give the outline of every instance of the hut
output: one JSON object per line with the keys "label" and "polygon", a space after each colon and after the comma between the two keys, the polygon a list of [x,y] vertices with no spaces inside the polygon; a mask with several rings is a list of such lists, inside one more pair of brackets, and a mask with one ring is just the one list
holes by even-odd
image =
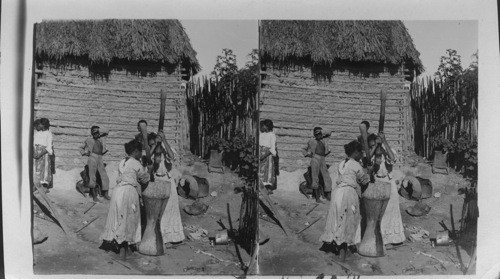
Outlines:
{"label": "hut", "polygon": [[54,136],[54,150],[56,157],[56,167],[66,169],[83,166],[87,159],[79,154],[78,147],[90,133],[90,126],[97,125],[109,129],[110,133],[106,140],[109,151],[105,158],[105,162],[121,160],[125,155],[123,145],[137,134],[137,121],[145,118],[151,131],[157,132],[159,123],[161,92],[166,92],[165,120],[163,129],[169,142],[181,154],[190,147],[187,126],[186,89],[187,80],[199,70],[199,65],[189,39],[181,23],[176,20],[83,20],[81,21],[44,21],[35,25],[34,76],[33,80],[34,110],[35,118],[47,117],[51,122],[51,130]]}
{"label": "hut", "polygon": [[399,153],[410,149],[409,90],[408,86],[414,77],[423,70],[419,55],[403,23],[399,21],[262,21],[260,29],[261,75],[260,119],[270,118],[275,124],[280,156],[280,168],[291,171],[308,166],[308,161],[301,153],[301,149],[312,135],[312,129],[316,126],[320,126],[327,130],[334,130],[330,142],[332,153],[328,158],[327,163],[337,162],[346,157],[342,146],[352,140],[356,139],[359,134],[358,126],[362,120],[368,120],[372,127],[369,132],[377,132],[380,108],[380,91],[384,90],[387,94],[385,125],[384,132],[389,143]]}

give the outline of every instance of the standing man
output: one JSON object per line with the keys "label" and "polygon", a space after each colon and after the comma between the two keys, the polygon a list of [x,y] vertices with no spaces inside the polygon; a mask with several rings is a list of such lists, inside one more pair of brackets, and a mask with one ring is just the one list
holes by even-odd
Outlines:
{"label": "standing man", "polygon": [[321,127],[315,127],[313,131],[314,138],[310,139],[307,144],[302,150],[304,157],[311,157],[311,164],[312,183],[311,187],[313,190],[317,203],[320,203],[319,182],[319,173],[322,174],[325,185],[324,189],[327,200],[331,200],[332,181],[327,168],[325,159],[327,155],[331,153],[325,138],[331,135],[331,133],[324,135]]}
{"label": "standing man", "polygon": [[91,126],[91,137],[87,138],[84,142],[80,147],[80,152],[82,156],[88,156],[89,177],[90,177],[89,187],[91,191],[93,198],[94,202],[98,202],[97,194],[96,189],[96,173],[98,170],[101,177],[102,185],[102,194],[105,199],[110,200],[108,193],[109,189],[109,180],[103,161],[103,155],[108,152],[102,139],[103,137],[108,135],[108,131],[101,133],[99,126]]}

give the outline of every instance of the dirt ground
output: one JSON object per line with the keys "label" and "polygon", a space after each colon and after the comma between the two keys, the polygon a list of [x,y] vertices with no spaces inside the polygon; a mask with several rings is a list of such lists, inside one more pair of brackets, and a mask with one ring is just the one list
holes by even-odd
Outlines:
{"label": "dirt ground", "polygon": [[[181,209],[194,201],[179,197],[181,216],[185,230],[186,240],[180,245],[165,250],[165,255],[159,256],[147,256],[136,253],[125,261],[121,261],[118,255],[112,252],[106,252],[98,248],[101,244],[99,237],[104,228],[109,206],[109,201],[103,199],[85,214],[84,212],[94,204],[89,196],[85,198],[75,190],[75,184],[79,177],[79,169],[69,171],[57,170],[54,179],[54,188],[46,195],[53,201],[52,205],[59,212],[62,220],[69,229],[68,235],[35,205],[36,212],[33,217],[34,223],[48,238],[45,242],[34,246],[34,274],[170,274],[183,275],[198,274],[227,275],[232,274],[241,276],[242,272],[239,264],[234,243],[211,246],[207,236],[189,238],[190,233],[200,228],[206,230],[209,236],[214,236],[223,228],[216,222],[220,219],[229,228],[226,205],[229,204],[233,221],[238,220],[241,203],[241,194],[236,194],[234,189],[244,184],[234,173],[227,172],[223,174],[215,173],[208,173],[206,164],[202,162],[195,156],[191,156],[189,163],[178,169],[209,179],[210,191],[217,194],[200,199],[210,207],[206,213],[198,216],[190,216]],[[113,189],[117,173],[117,164],[109,164],[107,168],[111,183],[110,188]],[[249,263],[249,257],[244,250],[240,250],[245,263]],[[95,218],[99,218],[77,233],[74,233]],[[238,226],[238,222],[233,222],[233,226]]]}
{"label": "dirt ground", "polygon": [[[306,215],[317,203],[312,199],[308,199],[298,191],[298,184],[305,180],[302,176],[305,170],[298,170],[294,172],[286,172],[282,171],[279,177],[278,189],[270,196],[284,219],[290,231],[290,235],[286,236],[281,228],[265,215],[260,218],[261,239],[269,237],[269,241],[260,247],[260,274],[271,275],[381,275],[462,275],[459,257],[465,266],[468,266],[473,252],[471,247],[464,248],[458,245],[440,246],[432,247],[429,236],[413,242],[408,238],[401,246],[389,246],[385,256],[376,258],[364,257],[357,254],[352,255],[343,263],[336,255],[318,250],[322,244],[319,240],[325,225],[329,202],[325,201],[314,209],[310,214]],[[433,184],[433,194],[440,193],[423,201],[432,208],[427,215],[420,217],[413,217],[406,213],[406,208],[413,205],[416,201],[409,201],[400,196],[400,210],[407,238],[412,231],[424,230],[429,232],[431,237],[446,230],[438,223],[444,220],[445,225],[451,229],[450,204],[452,207],[455,229],[460,229],[459,225],[464,197],[457,191],[469,184],[457,173],[443,174],[432,174],[431,167],[420,158],[397,167],[402,174],[410,174],[431,180]],[[337,165],[332,165],[329,170],[333,180],[335,182]],[[296,233],[319,218],[319,220],[300,234]],[[469,269],[468,274],[475,274],[475,263]]]}

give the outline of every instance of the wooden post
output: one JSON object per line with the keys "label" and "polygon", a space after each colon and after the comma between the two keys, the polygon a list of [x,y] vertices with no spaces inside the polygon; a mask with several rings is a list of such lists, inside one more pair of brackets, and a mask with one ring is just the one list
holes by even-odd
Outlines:
{"label": "wooden post", "polygon": [[382,90],[380,92],[380,99],[381,103],[380,107],[379,126],[379,133],[382,132],[383,132],[384,128],[385,116],[386,98],[387,98],[386,94],[387,93]]}
{"label": "wooden post", "polygon": [[161,90],[161,94],[160,99],[161,100],[160,105],[160,111],[159,122],[158,131],[162,131],[164,126],[165,110],[166,102],[166,98],[167,96],[165,91]]}

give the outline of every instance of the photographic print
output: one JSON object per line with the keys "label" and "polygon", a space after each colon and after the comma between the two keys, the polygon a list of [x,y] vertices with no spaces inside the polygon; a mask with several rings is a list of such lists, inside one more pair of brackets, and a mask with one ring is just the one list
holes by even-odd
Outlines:
{"label": "photographic print", "polygon": [[280,217],[279,222],[261,214],[261,235],[270,236],[269,241],[260,247],[260,272],[266,275],[430,275],[475,274],[478,210],[477,192],[478,64],[477,21],[363,21],[264,20],[260,22],[261,87],[260,100],[260,155],[270,155],[260,161],[260,175]]}
{"label": "photographic print", "polygon": [[429,5],[416,0],[348,1],[230,1],[46,0],[6,0],[1,2],[1,79],[2,212],[3,250],[6,278],[152,277],[317,278],[409,278],[500,278],[500,243],[498,239],[496,170],[498,165],[495,142],[499,87],[498,16],[494,1],[437,1]]}
{"label": "photographic print", "polygon": [[258,21],[243,21],[110,19],[106,20],[48,20],[35,24],[33,84],[34,117],[33,122],[33,245],[35,274],[154,274],[180,275],[207,274],[245,274],[256,255],[256,217],[255,178],[257,166],[255,135],[257,127],[256,101],[258,89]]}

